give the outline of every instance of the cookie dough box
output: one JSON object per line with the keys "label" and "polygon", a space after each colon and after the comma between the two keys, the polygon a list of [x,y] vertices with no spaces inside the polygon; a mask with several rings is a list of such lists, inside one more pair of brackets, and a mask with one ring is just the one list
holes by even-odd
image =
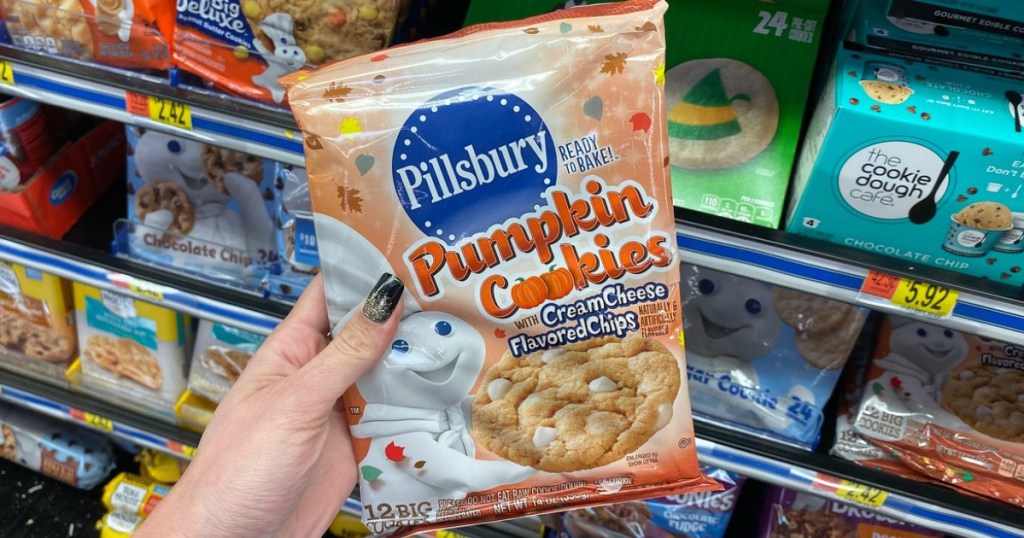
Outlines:
{"label": "cookie dough box", "polygon": [[795,177],[787,223],[787,231],[897,258],[901,264],[937,267],[1016,286],[1024,285],[1024,176],[1024,162],[1020,150],[1024,111],[1015,88],[1020,88],[1019,80],[877,54],[842,50],[837,55],[831,78],[812,119]]}
{"label": "cookie dough box", "polygon": [[187,367],[188,330],[191,326],[191,317],[158,305],[76,282],[73,287],[80,351],[81,373],[81,389],[93,395],[164,419],[173,420],[175,403],[185,388],[185,374]]}

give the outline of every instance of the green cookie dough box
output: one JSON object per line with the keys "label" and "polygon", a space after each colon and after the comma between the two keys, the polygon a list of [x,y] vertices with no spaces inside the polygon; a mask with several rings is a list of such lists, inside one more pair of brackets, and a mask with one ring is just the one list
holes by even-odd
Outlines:
{"label": "green cookie dough box", "polygon": [[934,266],[1013,285],[1024,284],[1024,135],[1020,126],[1024,120],[1024,80],[878,55],[842,50],[837,56],[834,72],[810,123],[794,180],[787,231],[899,258],[914,265]]}
{"label": "green cookie dough box", "polygon": [[[778,228],[803,120],[805,106],[828,5],[828,0],[781,0],[769,5],[759,0],[670,0],[666,20],[666,92],[674,200],[676,206]],[[517,1],[474,0],[467,15],[466,24],[512,20],[542,13],[572,3],[549,0]]]}

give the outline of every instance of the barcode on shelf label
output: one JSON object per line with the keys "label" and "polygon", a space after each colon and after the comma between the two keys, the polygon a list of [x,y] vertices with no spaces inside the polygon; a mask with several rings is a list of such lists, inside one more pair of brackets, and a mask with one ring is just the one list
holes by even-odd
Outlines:
{"label": "barcode on shelf label", "polygon": [[958,292],[935,284],[920,282],[907,278],[903,278],[875,271],[869,271],[860,289],[859,298],[863,302],[893,306],[906,311],[943,319],[951,317],[958,298]]}
{"label": "barcode on shelf label", "polygon": [[0,60],[0,84],[8,85],[12,86],[16,85],[14,75],[13,65],[8,60]]}

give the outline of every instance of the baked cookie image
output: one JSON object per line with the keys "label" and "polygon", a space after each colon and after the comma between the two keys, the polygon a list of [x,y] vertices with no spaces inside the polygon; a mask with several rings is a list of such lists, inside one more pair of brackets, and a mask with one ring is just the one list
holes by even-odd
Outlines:
{"label": "baked cookie image", "polygon": [[982,365],[972,361],[958,366],[950,372],[941,395],[941,404],[943,408],[954,414],[974,429],[996,439],[1017,443],[1024,443],[1024,371],[1012,368],[1001,368]]}
{"label": "baked cookie image", "polygon": [[252,354],[248,352],[236,349],[219,346],[210,346],[204,350],[201,358],[211,371],[233,383],[237,380],[247,365],[251,358]]}
{"label": "baked cookie image", "polygon": [[776,93],[770,81],[757,70],[745,63],[725,58],[691,60],[672,68],[666,75],[666,101],[668,109],[670,159],[673,166],[693,170],[709,170],[735,167],[755,157],[767,148],[775,136],[779,119],[779,106]]}
{"label": "baked cookie image", "polygon": [[[169,181],[160,180],[145,184],[135,194],[135,209],[137,217],[148,226],[152,223],[157,224],[157,220],[161,221],[159,227],[167,232],[185,236],[193,229],[195,222],[195,209],[190,198],[183,188]],[[159,211],[159,219],[156,217]]]}
{"label": "baked cookie image", "polygon": [[676,359],[660,341],[634,333],[625,338],[605,337],[517,357],[508,353],[486,372],[472,405],[473,430],[477,439],[494,454],[514,462],[548,472],[571,472],[595,468],[618,461],[639,448],[671,420],[673,404],[680,386],[680,372]]}
{"label": "baked cookie image", "polygon": [[158,363],[149,350],[132,340],[120,338],[114,338],[102,335],[94,335],[88,339],[83,354],[84,358],[113,373],[119,378],[128,378],[144,387],[158,391],[163,386],[163,376]]}
{"label": "baked cookie image", "polygon": [[838,515],[825,510],[812,510],[800,508],[782,511],[775,526],[769,534],[769,538],[858,538],[854,525]]}
{"label": "baked cookie image", "polygon": [[[85,11],[78,0],[34,0],[30,2],[4,2],[5,23],[15,42],[22,40],[25,47],[82,60],[93,60],[94,42]],[[38,46],[38,42],[48,43],[43,47]]]}
{"label": "baked cookie image", "polygon": [[0,431],[2,431],[2,444],[0,444],[0,458],[1,458],[11,461],[18,461],[17,438],[12,428],[6,424],[2,424],[0,427]]}
{"label": "baked cookie image", "polygon": [[879,103],[890,105],[894,105],[903,103],[913,95],[914,91],[909,87],[903,84],[878,80],[861,80],[860,84],[868,97]]}
{"label": "baked cookie image", "polygon": [[650,508],[643,502],[628,502],[576,510],[566,513],[564,522],[574,538],[582,538],[595,535],[603,536],[611,532],[626,536],[640,537],[645,536],[645,529],[652,516]]}
{"label": "baked cookie image", "polygon": [[258,185],[262,181],[263,173],[263,164],[262,159],[254,155],[209,145],[203,145],[201,159],[203,171],[208,179],[213,183],[216,188],[225,194],[228,194],[224,181],[225,174],[229,172],[235,172],[250,179]]}
{"label": "baked cookie image", "polygon": [[861,311],[850,305],[798,291],[776,286],[772,290],[772,297],[775,311],[783,321],[793,329],[800,354],[810,364],[820,369],[829,370],[842,368],[845,363],[860,332],[864,315]]}
{"label": "baked cookie image", "polygon": [[134,14],[134,0],[90,0],[96,9],[96,27],[99,33],[110,36],[116,36],[123,43],[128,43],[131,36],[131,31]]}
{"label": "baked cookie image", "polygon": [[74,343],[72,339],[59,334],[51,329],[34,324],[16,315],[0,310],[0,346],[22,354],[33,359],[49,362],[61,362],[70,359],[74,351]]}

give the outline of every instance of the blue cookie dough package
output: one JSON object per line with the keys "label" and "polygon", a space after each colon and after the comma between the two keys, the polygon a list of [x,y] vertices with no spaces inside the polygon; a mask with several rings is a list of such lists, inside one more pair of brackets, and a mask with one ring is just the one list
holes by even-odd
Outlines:
{"label": "blue cookie dough package", "polygon": [[646,500],[569,511],[543,516],[544,528],[542,538],[720,538],[724,536],[739,496],[740,490],[745,478],[729,471],[702,465],[702,472],[722,484],[723,491],[690,493]]}
{"label": "blue cookie dough package", "polygon": [[319,270],[320,263],[312,216],[312,211],[306,172],[304,168],[278,163],[275,184],[276,188],[280,191],[276,197],[275,217],[277,254],[276,262],[271,265],[266,281],[266,286],[271,296],[287,300],[296,300]]}
{"label": "blue cookie dough package", "polygon": [[682,290],[688,382],[694,416],[729,425],[759,435],[805,447],[817,445],[823,418],[823,410],[859,335],[867,314],[866,310],[816,296],[713,270],[681,263]]}

